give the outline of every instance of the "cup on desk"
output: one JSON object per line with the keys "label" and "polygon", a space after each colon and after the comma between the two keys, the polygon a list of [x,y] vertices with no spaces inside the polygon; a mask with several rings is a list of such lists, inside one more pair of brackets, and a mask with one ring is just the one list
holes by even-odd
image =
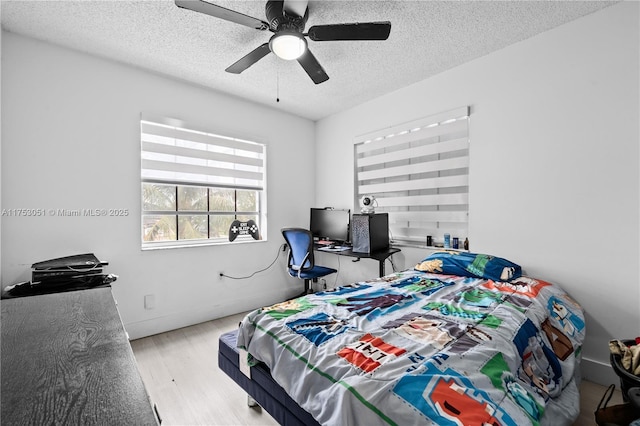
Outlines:
{"label": "cup on desk", "polygon": [[459,247],[459,239],[457,237],[453,237],[452,242],[452,248],[454,249],[458,249]]}
{"label": "cup on desk", "polygon": [[426,246],[432,246],[433,244],[432,235],[431,237],[430,235],[426,237]]}

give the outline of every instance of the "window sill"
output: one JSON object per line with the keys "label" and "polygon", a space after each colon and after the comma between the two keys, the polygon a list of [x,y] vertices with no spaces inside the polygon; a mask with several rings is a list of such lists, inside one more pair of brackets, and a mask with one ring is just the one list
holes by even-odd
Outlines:
{"label": "window sill", "polygon": [[394,241],[390,241],[390,245],[394,247],[402,247],[420,249],[424,249],[438,251],[444,250],[451,251],[467,252],[470,251],[463,248],[457,248],[459,249],[451,248],[447,248],[435,246],[427,246],[423,244],[407,242]]}
{"label": "window sill", "polygon": [[259,243],[266,242],[266,239],[260,240],[255,240],[251,238],[242,240],[239,239],[232,242],[227,240],[223,241],[211,241],[207,240],[201,242],[196,240],[178,244],[173,241],[167,242],[148,244],[140,246],[142,251],[148,251],[174,249],[219,246],[225,246],[243,244]]}

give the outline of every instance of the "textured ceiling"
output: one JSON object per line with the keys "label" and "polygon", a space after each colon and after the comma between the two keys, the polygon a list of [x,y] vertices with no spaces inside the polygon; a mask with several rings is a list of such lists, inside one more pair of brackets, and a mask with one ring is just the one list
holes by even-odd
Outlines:
{"label": "textured ceiling", "polygon": [[[311,25],[389,20],[393,26],[387,41],[351,41],[309,42],[309,47],[331,78],[326,82],[316,86],[296,61],[284,61],[270,54],[239,75],[225,73],[226,68],[259,45],[268,41],[271,34],[177,7],[172,0],[133,1],[111,0],[41,1],[1,0],[1,21],[3,30],[32,37],[170,76],[316,120],[427,78],[615,3],[597,1],[309,1],[308,29]],[[213,3],[265,21],[265,1],[208,0]]]}

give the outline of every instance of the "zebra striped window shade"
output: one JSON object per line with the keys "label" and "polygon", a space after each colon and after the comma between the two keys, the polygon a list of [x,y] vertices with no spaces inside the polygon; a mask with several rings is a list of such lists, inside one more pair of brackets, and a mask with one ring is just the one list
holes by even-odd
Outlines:
{"label": "zebra striped window shade", "polygon": [[264,190],[264,156],[265,146],[259,143],[182,128],[177,126],[142,119],[141,123],[142,137],[142,181],[179,183],[208,186],[231,186],[237,188]]}
{"label": "zebra striped window shade", "polygon": [[424,246],[428,234],[436,241],[442,242],[445,232],[464,241],[468,234],[469,184],[469,106],[456,109],[357,137],[354,145],[356,200],[356,207],[364,195],[374,196],[375,212],[388,212],[391,237],[394,242]]}

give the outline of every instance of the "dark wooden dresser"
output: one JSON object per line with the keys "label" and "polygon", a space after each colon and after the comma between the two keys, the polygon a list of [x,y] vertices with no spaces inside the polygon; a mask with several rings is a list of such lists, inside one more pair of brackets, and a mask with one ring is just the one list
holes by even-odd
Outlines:
{"label": "dark wooden dresser", "polygon": [[137,368],[135,359],[109,286],[91,289],[1,300],[1,425],[155,425],[159,423]]}

